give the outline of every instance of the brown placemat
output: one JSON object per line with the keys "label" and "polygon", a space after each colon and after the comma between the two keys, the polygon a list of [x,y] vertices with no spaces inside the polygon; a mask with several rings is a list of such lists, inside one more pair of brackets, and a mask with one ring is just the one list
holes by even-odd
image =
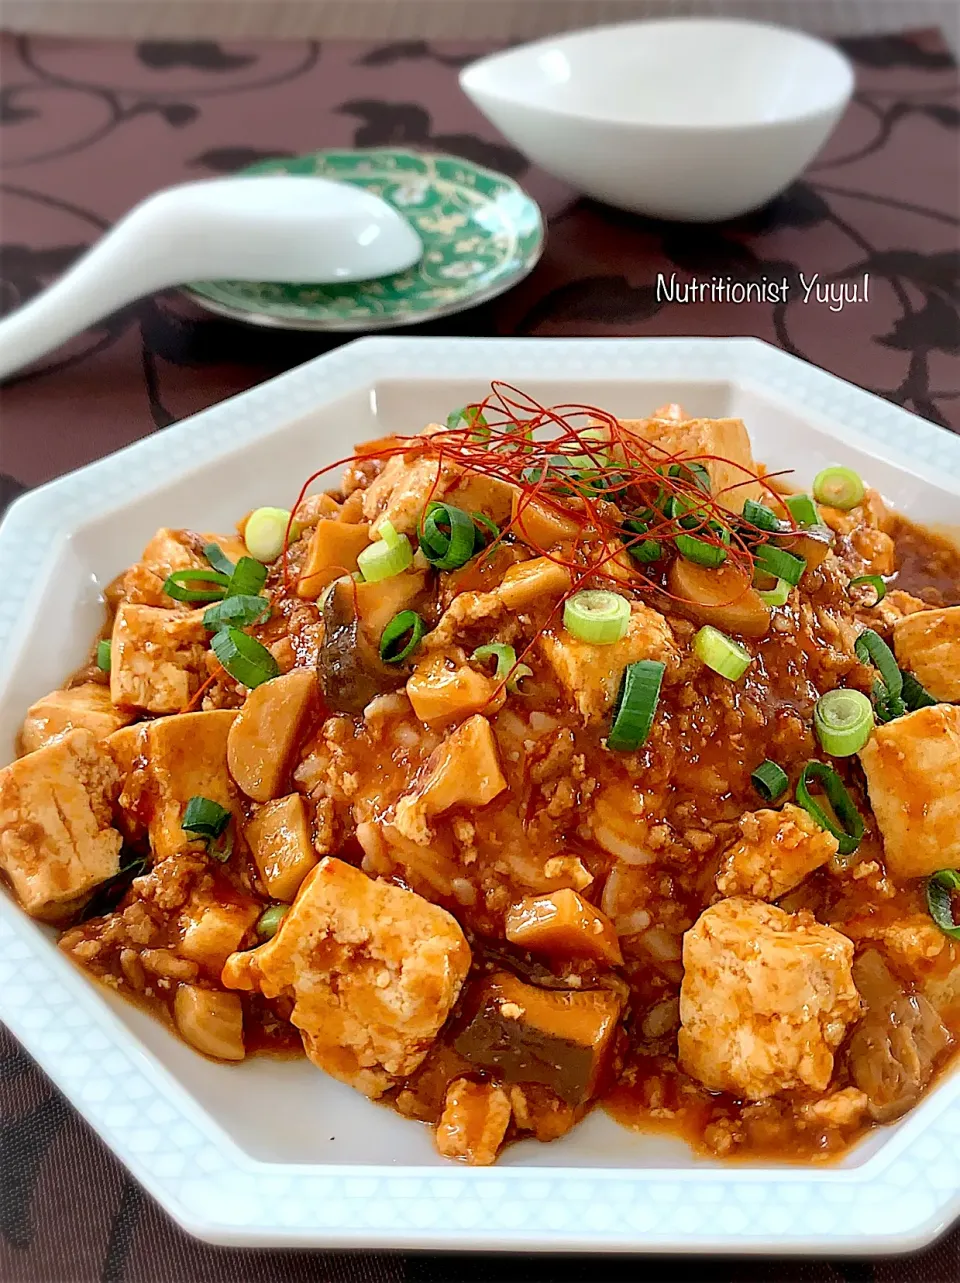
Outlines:
{"label": "brown placemat", "polygon": [[[857,97],[822,157],[785,196],[760,214],[721,226],[691,229],[625,214],[588,202],[531,167],[486,124],[457,90],[456,71],[483,48],[416,41],[388,44],[113,43],[0,37],[2,180],[0,187],[0,305],[8,311],[61,271],[119,214],[150,191],[176,181],[235,170],[262,156],[332,146],[402,144],[449,150],[514,174],[541,201],[551,224],[547,250],[537,270],[510,295],[421,332],[501,335],[758,335],[955,430],[960,430],[960,102],[957,69],[937,33],[845,41],[859,72]],[[208,1248],[178,1231],[125,1173],[13,1042],[0,1029],[0,1279],[49,1283],[181,1283],[318,1280],[324,1283],[434,1283],[438,1280],[585,1280],[598,1269],[596,1260],[234,1251]],[[0,405],[0,502],[319,353],[341,339],[256,330],[209,317],[171,294],[129,307],[5,387]],[[605,1261],[600,1267],[613,1283],[636,1277],[718,1283],[956,1283],[960,1278],[960,1231],[931,1250],[907,1259],[879,1261]],[[657,297],[657,276],[788,279],[794,300],[785,309],[762,304],[671,304]],[[837,280],[871,275],[870,302],[836,310],[803,301],[799,273]]]}

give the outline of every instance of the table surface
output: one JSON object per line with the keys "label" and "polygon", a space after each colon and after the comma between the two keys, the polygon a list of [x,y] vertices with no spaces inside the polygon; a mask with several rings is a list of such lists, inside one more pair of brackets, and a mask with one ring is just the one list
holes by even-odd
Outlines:
{"label": "table surface", "polygon": [[[504,143],[458,92],[457,69],[488,46],[409,41],[387,44],[100,42],[0,36],[2,171],[0,186],[0,307],[9,311],[57,275],[123,211],[151,191],[171,183],[236,170],[262,157],[332,146],[410,145],[454,152],[515,175],[541,203],[550,225],[546,253],[532,276],[503,298],[418,332],[481,335],[757,335],[956,431],[960,431],[960,80],[938,33],[845,40],[858,72],[857,95],[828,147],[799,183],[765,211],[718,227],[684,227],[629,215],[580,199]],[[588,1260],[459,1258],[379,1254],[244,1252],[206,1247],[179,1232],[141,1191],[9,1037],[0,1028],[0,1279],[49,1283],[201,1283],[217,1280],[315,1280],[332,1283],[431,1283],[439,1279],[584,1280],[597,1266]],[[211,318],[172,293],[127,307],[3,388],[0,446],[0,503],[320,353],[345,338],[262,331]],[[676,1261],[639,1266],[611,1260],[602,1267],[612,1281],[645,1275],[706,1283],[955,1283],[960,1277],[960,1229],[924,1254],[875,1262]],[[793,285],[788,305],[666,302],[657,298],[658,272],[682,280],[783,278]],[[802,300],[801,274],[837,281],[871,275],[870,301],[835,310]]]}

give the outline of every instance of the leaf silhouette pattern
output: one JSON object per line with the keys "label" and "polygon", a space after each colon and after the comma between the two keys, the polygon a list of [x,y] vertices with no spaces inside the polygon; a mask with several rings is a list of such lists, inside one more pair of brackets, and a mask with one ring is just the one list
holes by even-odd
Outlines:
{"label": "leaf silhouette pattern", "polygon": [[0,1171],[5,1175],[0,1184],[0,1235],[15,1247],[26,1247],[32,1240],[31,1209],[40,1168],[49,1149],[67,1120],[68,1108],[60,1095],[50,1094],[42,1102],[27,1113],[0,1123]]}
{"label": "leaf silhouette pattern", "polygon": [[490,142],[475,135],[459,133],[432,133],[432,120],[428,111],[420,105],[412,103],[397,103],[368,99],[345,101],[336,108],[338,113],[356,117],[362,122],[356,128],[353,141],[356,147],[395,145],[413,145],[441,150],[517,177],[527,170],[529,163],[520,152],[506,144]]}
{"label": "leaf silhouette pattern", "polygon": [[892,35],[887,36],[849,37],[837,40],[837,44],[857,63],[871,68],[915,68],[927,70],[946,70],[955,65],[951,55],[945,51],[925,50],[913,41],[902,37]]}
{"label": "leaf silhouette pattern", "polygon": [[188,68],[213,72],[224,72],[241,69],[257,62],[256,56],[251,54],[230,54],[214,41],[144,41],[137,46],[137,56],[143,65],[154,70],[164,70],[178,68]]}
{"label": "leaf silhouette pattern", "polygon": [[291,158],[294,154],[279,147],[269,152],[250,147],[240,145],[212,148],[186,162],[192,167],[203,167],[224,174],[236,172],[257,163],[278,158]]}

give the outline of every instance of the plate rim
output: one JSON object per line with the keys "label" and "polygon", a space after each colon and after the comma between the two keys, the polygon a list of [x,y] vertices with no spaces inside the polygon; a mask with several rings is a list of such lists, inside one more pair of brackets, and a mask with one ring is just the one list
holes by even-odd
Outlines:
{"label": "plate rim", "polygon": [[[188,1233],[221,1244],[527,1251],[877,1255],[915,1250],[934,1240],[960,1211],[960,1068],[942,1082],[876,1153],[855,1168],[770,1167],[624,1168],[509,1166],[481,1169],[271,1163],[251,1158],[210,1118],[160,1061],[131,1035],[98,991],[5,894],[0,897],[0,1017],[122,1163]],[[512,379],[670,379],[730,381],[782,397],[837,438],[960,497],[960,438],[864,390],[755,339],[472,339],[367,337],[335,349],[16,499],[0,526],[0,558],[14,569],[0,611],[0,646],[11,655],[25,646],[52,559],[83,521],[102,518],[179,476],[269,435],[341,393],[387,379],[484,378],[499,370]],[[103,1088],[122,1081],[127,1113]],[[0,675],[0,698],[10,698],[9,680]],[[38,520],[50,538],[37,541]]]}
{"label": "plate rim", "polygon": [[[432,162],[440,159],[461,164],[486,177],[495,179],[523,197],[536,217],[535,244],[511,272],[500,275],[483,289],[413,315],[384,319],[373,315],[369,318],[315,319],[283,317],[256,310],[249,311],[205,294],[195,286],[199,283],[185,283],[178,288],[178,293],[211,314],[258,327],[308,333],[349,333],[360,336],[422,325],[481,306],[512,289],[532,273],[545,253],[547,234],[546,221],[539,202],[512,176],[456,154],[413,147],[374,145],[364,148],[337,147],[319,148],[295,157],[276,157],[277,161],[299,159],[324,155],[364,155],[383,154],[421,157]],[[271,163],[268,158],[237,172],[258,173]]]}

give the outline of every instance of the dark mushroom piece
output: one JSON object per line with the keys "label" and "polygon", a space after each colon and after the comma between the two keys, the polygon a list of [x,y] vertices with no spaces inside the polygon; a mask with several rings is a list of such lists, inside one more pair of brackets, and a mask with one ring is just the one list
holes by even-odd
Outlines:
{"label": "dark mushroom piece", "polygon": [[396,690],[405,683],[406,673],[381,661],[377,647],[367,634],[358,616],[354,580],[348,576],[335,581],[330,588],[323,606],[324,633],[317,660],[317,669],[326,705],[333,711],[358,715],[376,696]]}

